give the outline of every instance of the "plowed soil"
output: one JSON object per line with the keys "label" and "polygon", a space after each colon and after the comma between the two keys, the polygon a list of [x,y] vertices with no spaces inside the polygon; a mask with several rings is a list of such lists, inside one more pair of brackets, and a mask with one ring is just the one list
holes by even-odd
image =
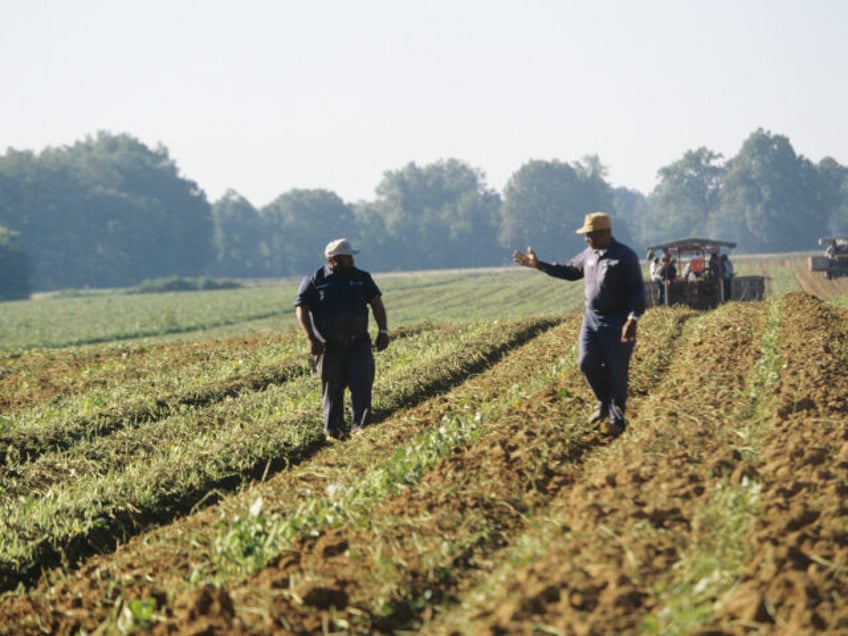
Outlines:
{"label": "plowed soil", "polygon": [[[546,386],[485,429],[477,442],[437,463],[415,487],[378,503],[363,527],[341,526],[302,540],[248,579],[198,587],[190,583],[215,537],[217,523],[259,496],[282,513],[337,482],[350,482],[419,431],[434,427],[471,395],[480,404],[504,394],[520,377],[545,372],[563,356],[572,356],[579,320],[577,316],[526,343],[462,386],[386,419],[353,440],[323,449],[307,461],[212,506],[136,536],[112,552],[92,557],[75,569],[47,572],[37,586],[5,595],[0,602],[0,634],[64,634],[109,631],[129,599],[155,599],[158,610],[148,629],[153,634],[310,634],[333,633],[621,634],[642,633],[760,634],[847,634],[848,626],[848,334],[845,312],[801,291],[777,301],[777,324],[770,323],[771,303],[729,303],[704,314],[676,308],[651,309],[640,323],[640,338],[633,361],[627,433],[611,441],[586,426],[575,439],[563,422],[583,421],[592,401],[573,365],[551,376]],[[720,550],[720,539],[732,531],[706,515],[724,490],[757,493],[735,545],[742,562],[693,629],[669,618],[669,606],[715,581],[689,581],[693,552]],[[767,336],[775,336],[778,367],[769,375],[763,353]],[[440,540],[464,548],[440,554]]]}

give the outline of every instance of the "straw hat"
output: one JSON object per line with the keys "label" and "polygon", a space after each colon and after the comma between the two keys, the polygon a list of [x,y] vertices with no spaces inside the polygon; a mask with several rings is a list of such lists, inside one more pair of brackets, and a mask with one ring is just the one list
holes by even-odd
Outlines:
{"label": "straw hat", "polygon": [[581,228],[577,229],[575,233],[582,234],[603,230],[612,230],[612,223],[610,217],[606,214],[602,212],[594,212],[589,214],[585,215],[584,224]]}

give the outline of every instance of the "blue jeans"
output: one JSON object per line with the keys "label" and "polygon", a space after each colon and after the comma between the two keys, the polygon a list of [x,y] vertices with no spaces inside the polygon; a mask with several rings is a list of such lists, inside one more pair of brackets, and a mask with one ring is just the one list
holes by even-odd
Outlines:
{"label": "blue jeans", "polygon": [[621,312],[602,316],[587,310],[584,315],[579,337],[578,364],[584,379],[595,395],[600,405],[606,406],[610,413],[610,420],[623,420],[626,405],[629,374],[629,364],[635,342],[622,343],[621,338],[622,329],[627,318],[628,312]]}
{"label": "blue jeans", "polygon": [[375,366],[370,340],[367,336],[349,346],[335,346],[328,343],[323,354],[316,359],[316,369],[321,378],[324,433],[335,436],[341,435],[344,429],[344,392],[346,388],[350,389],[352,418],[351,425],[353,429],[362,429],[369,423],[371,412],[372,390],[375,374]]}

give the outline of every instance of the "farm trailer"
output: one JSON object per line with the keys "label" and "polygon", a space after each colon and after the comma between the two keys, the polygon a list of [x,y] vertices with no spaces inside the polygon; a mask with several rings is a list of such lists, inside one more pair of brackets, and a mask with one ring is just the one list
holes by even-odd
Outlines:
{"label": "farm trailer", "polygon": [[822,237],[818,239],[818,244],[826,247],[824,255],[811,256],[809,263],[810,271],[816,272],[821,271],[825,273],[827,279],[848,275],[848,236],[843,235],[839,236],[832,236]]}
{"label": "farm trailer", "polygon": [[[763,276],[731,276],[729,294],[725,294],[726,279],[723,275],[722,248],[731,249],[736,247],[736,243],[702,238],[686,238],[648,247],[649,262],[659,252],[670,257],[679,275],[666,283],[649,283],[646,287],[646,298],[648,306],[658,306],[660,296],[657,285],[665,285],[664,304],[670,305],[677,304],[684,305],[697,309],[712,309],[719,305],[724,298],[737,301],[762,300],[765,292],[765,281]],[[684,267],[684,262],[690,265],[691,274],[686,277],[679,276]],[[710,266],[712,260],[714,265]]]}

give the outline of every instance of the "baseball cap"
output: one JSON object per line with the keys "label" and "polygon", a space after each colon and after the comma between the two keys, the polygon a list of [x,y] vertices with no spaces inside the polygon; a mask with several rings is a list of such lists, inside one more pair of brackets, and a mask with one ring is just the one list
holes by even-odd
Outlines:
{"label": "baseball cap", "polygon": [[359,253],[359,250],[353,248],[347,238],[339,238],[328,243],[325,249],[325,257],[328,258],[341,255],[353,255]]}

